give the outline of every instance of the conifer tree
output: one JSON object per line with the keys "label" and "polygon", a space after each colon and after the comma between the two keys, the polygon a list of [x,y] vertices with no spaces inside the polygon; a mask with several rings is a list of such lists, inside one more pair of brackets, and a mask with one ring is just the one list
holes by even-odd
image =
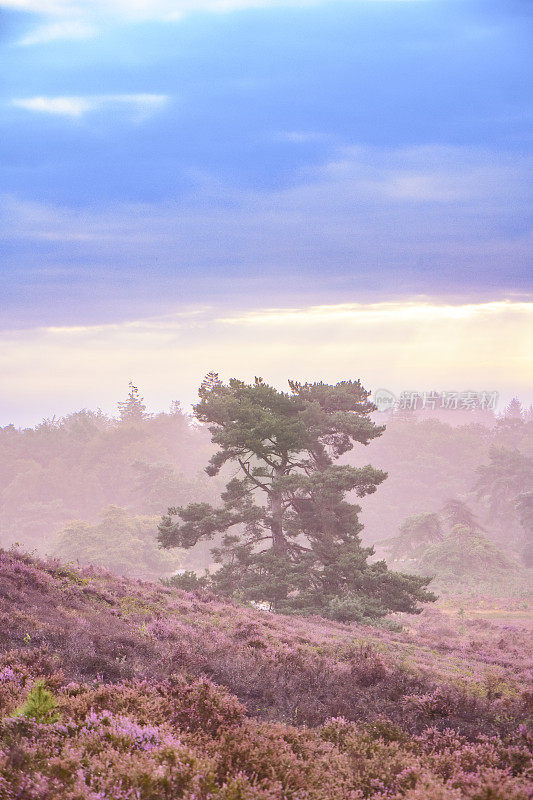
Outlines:
{"label": "conifer tree", "polygon": [[130,391],[126,400],[118,403],[119,412],[121,421],[125,422],[136,423],[141,422],[148,419],[149,415],[146,410],[146,406],[144,403],[144,398],[140,396],[138,387],[130,381],[129,385]]}
{"label": "conifer tree", "polygon": [[13,717],[23,717],[34,720],[40,723],[53,723],[58,721],[60,717],[57,702],[50,691],[45,688],[45,683],[44,679],[39,679],[34,685],[30,691],[24,704],[13,712]]}
{"label": "conifer tree", "polygon": [[423,513],[409,516],[400,527],[398,535],[383,542],[394,561],[419,557],[427,546],[436,542],[442,541],[443,537],[440,521],[438,515],[434,513]]}
{"label": "conifer tree", "polygon": [[448,524],[451,528],[457,525],[461,525],[474,530],[483,530],[475,515],[465,502],[458,498],[450,498],[443,504],[442,513]]}
{"label": "conifer tree", "polygon": [[513,397],[509,404],[505,408],[503,414],[504,418],[510,419],[514,419],[523,420],[523,409],[519,399],[517,397]]}
{"label": "conifer tree", "polygon": [[234,378],[224,385],[216,373],[208,374],[200,387],[198,404],[194,408],[196,419],[209,425],[213,441],[218,447],[205,472],[214,477],[227,465],[237,466],[238,472],[229,481],[218,509],[202,502],[169,509],[159,525],[160,546],[192,548],[198,541],[222,535],[222,543],[212,553],[221,566],[211,577],[212,586],[222,593],[270,603],[274,609],[285,612],[316,613],[342,620],[384,617],[389,611],[419,611],[417,603],[434,599],[426,589],[430,579],[390,572],[384,562],[368,563],[374,549],[362,547],[360,537],[359,506],[345,500],[350,491],[361,497],[374,492],[387,475],[369,465],[359,468],[334,463],[357,444],[366,445],[385,429],[372,423],[369,414],[376,409],[359,380],[334,384],[289,382],[289,393],[279,391],[258,378],[250,385]]}
{"label": "conifer tree", "polygon": [[473,488],[477,498],[488,503],[490,511],[491,518],[512,524],[516,511],[515,501],[518,494],[528,491],[533,484],[533,458],[516,449],[512,450],[502,447],[491,447],[489,451],[489,464],[479,466],[476,470],[478,478]]}

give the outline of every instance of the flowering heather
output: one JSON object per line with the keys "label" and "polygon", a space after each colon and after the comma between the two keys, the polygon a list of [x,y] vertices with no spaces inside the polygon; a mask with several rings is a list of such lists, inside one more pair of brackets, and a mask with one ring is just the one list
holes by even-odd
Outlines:
{"label": "flowering heather", "polygon": [[[406,618],[400,631],[334,623],[317,618],[283,617],[221,601],[209,593],[188,593],[87,569],[79,571],[53,561],[38,561],[16,552],[0,552],[0,799],[5,800],[175,800],[363,800],[531,800],[531,690],[530,639],[525,629],[447,615],[433,608],[417,618]],[[57,714],[45,723],[18,712],[41,679],[56,702]]]}

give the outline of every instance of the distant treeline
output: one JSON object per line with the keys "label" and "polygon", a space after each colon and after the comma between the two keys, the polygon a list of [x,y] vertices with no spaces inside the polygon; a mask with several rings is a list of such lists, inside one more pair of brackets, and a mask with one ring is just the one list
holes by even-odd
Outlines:
{"label": "distant treeline", "polygon": [[514,400],[499,418],[486,417],[488,425],[475,421],[453,426],[438,419],[422,418],[406,412],[389,417],[385,433],[366,448],[350,454],[351,460],[357,458],[357,464],[369,463],[388,472],[388,476],[376,494],[364,499],[361,520],[365,526],[364,539],[376,543],[397,533],[402,522],[411,515],[439,512],[449,500],[458,499],[466,503],[479,520],[487,536],[514,556],[521,558],[525,542],[524,500],[518,497],[533,490],[533,414],[522,410],[518,401]]}
{"label": "distant treeline", "polygon": [[[61,419],[46,420],[32,429],[0,428],[0,546],[9,547],[14,541],[43,553],[57,552],[59,544],[70,557],[83,559],[81,542],[89,541],[92,554],[99,543],[95,536],[107,537],[106,519],[137,532],[139,539],[150,537],[153,523],[154,548],[158,517],[169,507],[201,501],[217,504],[225,478],[209,478],[203,470],[213,451],[208,431],[185,414],[176,402],[168,413],[149,414],[136,387],[131,384],[128,398],[120,404],[117,418],[85,409]],[[523,412],[515,400],[498,420],[487,416],[488,425],[473,420],[458,426],[404,412],[387,417],[387,431],[368,446],[350,454],[350,464],[368,464],[388,472],[388,477],[376,494],[362,500],[363,541],[374,543],[395,536],[404,520],[411,515],[437,512],[449,498],[461,498],[477,516],[487,536],[513,556],[520,559],[527,536],[528,502],[516,498],[532,490],[533,422],[530,413]],[[186,566],[201,569],[210,563],[208,545],[187,556]],[[135,570],[130,566],[123,571],[130,574]],[[109,511],[112,506],[125,512]],[[140,569],[139,574],[152,574]]]}
{"label": "distant treeline", "polygon": [[216,485],[202,472],[212,448],[208,431],[193,425],[176,402],[169,413],[148,414],[140,397],[132,404],[129,400],[120,404],[120,416],[112,418],[99,411],[83,410],[61,419],[45,420],[34,428],[18,430],[12,424],[0,429],[0,545],[9,546],[15,541],[41,552],[53,550],[57,535],[72,519],[95,523],[110,505],[122,507],[133,515],[151,515],[157,518],[171,505],[186,503],[198,498],[213,501],[217,495]]}

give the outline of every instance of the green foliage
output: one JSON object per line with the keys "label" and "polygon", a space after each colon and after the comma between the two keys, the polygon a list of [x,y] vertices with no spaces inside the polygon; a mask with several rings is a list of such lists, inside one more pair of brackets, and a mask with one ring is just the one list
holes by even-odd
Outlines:
{"label": "green foliage", "polygon": [[457,498],[453,498],[447,500],[443,505],[442,514],[450,527],[457,525],[463,525],[471,529],[483,530],[474,514],[465,502]]}
{"label": "green foliage", "polygon": [[369,415],[375,408],[360,381],[345,381],[334,386],[321,383],[305,384],[289,381],[290,393],[280,392],[257,377],[252,385],[233,378],[225,386],[215,373],[207,375],[199,390],[200,401],[193,409],[198,420],[208,424],[213,441],[218,447],[205,472],[214,477],[228,463],[236,464],[241,472],[230,480],[222,497],[222,508],[200,503],[170,509],[159,525],[159,541],[163,547],[192,547],[199,541],[222,535],[221,544],[213,549],[214,559],[222,566],[210,579],[215,589],[227,595],[237,594],[245,599],[270,603],[276,610],[354,619],[383,617],[391,610],[417,612],[417,603],[436,599],[426,589],[430,579],[391,573],[383,562],[369,564],[372,548],[362,548],[359,536],[362,526],[358,518],[360,507],[345,500],[348,492],[363,497],[374,492],[387,474],[368,465],[359,468],[333,463],[358,443],[366,445],[385,430],[372,422]]}
{"label": "green foliage", "polygon": [[439,516],[435,513],[423,513],[408,517],[400,527],[398,536],[392,538],[385,543],[390,555],[393,560],[410,559],[418,557],[422,554],[428,545],[442,540],[443,536]]}
{"label": "green foliage", "polygon": [[206,588],[209,586],[209,578],[206,576],[199,576],[193,571],[187,570],[171,576],[162,580],[163,584],[169,587],[179,589],[188,592]]}
{"label": "green foliage", "polygon": [[[477,467],[478,478],[474,486],[475,495],[488,507],[488,517],[492,523],[496,522],[504,534],[501,538],[502,545],[512,548],[515,555],[522,557],[526,566],[533,560],[530,551],[533,546],[528,544],[527,523],[525,529],[520,515],[524,513],[518,500],[518,496],[528,492],[533,484],[533,459],[517,449],[511,449],[504,447],[492,447],[489,452],[489,464]],[[505,417],[502,423],[511,423],[520,430],[525,426],[520,419]]]}
{"label": "green foliage", "polygon": [[[137,461],[132,464],[132,468],[136,474],[132,490],[132,495],[142,507],[144,512],[148,514],[159,514],[162,507],[167,507],[178,499],[186,500],[198,490],[200,481],[195,482],[189,478],[185,478],[182,474],[177,474],[170,464],[160,463],[148,463],[144,461]],[[202,483],[206,480],[202,475]]]}
{"label": "green foliage", "polygon": [[156,539],[157,519],[149,516],[133,516],[124,509],[111,505],[102,515],[100,522],[94,525],[80,521],[71,522],[60,532],[54,555],[66,561],[77,561],[81,564],[92,564],[107,568],[120,574],[152,580],[157,579],[172,572],[180,563],[178,556],[163,552],[158,548]]}
{"label": "green foliage", "polygon": [[533,483],[533,459],[527,456],[516,449],[512,450],[501,447],[491,449],[489,454],[490,458],[489,464],[480,466],[477,470],[478,477],[474,490],[479,498],[488,502],[491,515],[497,518],[509,521],[513,518],[515,509],[515,499],[518,494],[529,490]]}
{"label": "green foliage", "polygon": [[379,603],[373,598],[366,598],[354,592],[347,592],[341,596],[335,596],[331,598],[328,604],[327,613],[331,618],[342,622],[360,622],[382,616],[382,610]]}
{"label": "green foliage", "polygon": [[[192,501],[216,505],[226,480],[208,478],[203,469],[213,451],[207,427],[192,424],[175,402],[170,413],[148,414],[145,420],[132,424],[105,415],[99,410],[82,409],[61,419],[49,419],[34,428],[18,429],[11,425],[0,428],[0,544],[8,548],[15,539],[31,550],[50,553],[58,533],[73,519],[94,522],[109,504],[125,507],[134,515],[158,515],[169,506],[185,506]],[[359,468],[371,461],[390,474],[380,486],[377,502],[369,498],[364,507],[366,541],[375,542],[396,531],[399,521],[422,510],[439,510],[448,497],[464,496],[478,464],[488,464],[490,445],[520,450],[525,456],[533,455],[533,417],[530,411],[522,413],[523,420],[506,418],[489,428],[488,424],[449,425],[434,419],[401,418],[395,414],[387,422],[387,434],[373,439],[368,448],[356,447],[342,460]],[[525,532],[516,510],[516,496],[530,489],[531,485],[509,494],[503,515],[493,516],[490,495],[485,493],[476,509],[487,532],[506,551],[523,557]],[[202,540],[187,553],[186,567],[200,571],[212,563],[210,547],[221,544],[216,533],[213,542]]]}
{"label": "green foliage", "polygon": [[34,720],[40,723],[53,723],[59,721],[60,715],[57,709],[57,703],[51,692],[45,688],[45,681],[42,679],[36,682],[30,691],[26,700],[23,705],[16,709],[12,716],[15,717],[23,717]]}
{"label": "green foliage", "polygon": [[[523,592],[527,593],[528,577],[525,571],[496,544],[490,540],[471,510],[463,500],[453,499],[445,503],[440,516],[436,514],[422,514],[409,517],[401,526],[399,535],[382,543],[389,549],[395,567],[401,569],[408,568],[417,574],[432,575],[436,590],[444,594],[463,592],[470,594],[477,591],[512,593]],[[526,499],[516,504],[526,515],[527,497],[526,493],[518,497]]]}
{"label": "green foliage", "polygon": [[458,524],[442,542],[431,546],[427,549],[420,560],[419,569],[427,574],[436,574],[445,579],[474,579],[512,570],[512,564],[501,551],[480,532]]}

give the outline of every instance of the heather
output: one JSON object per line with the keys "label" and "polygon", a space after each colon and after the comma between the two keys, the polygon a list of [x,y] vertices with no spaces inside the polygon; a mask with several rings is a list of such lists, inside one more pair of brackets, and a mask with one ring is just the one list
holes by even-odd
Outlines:
{"label": "heather", "polygon": [[[524,628],[428,609],[419,616],[401,616],[386,628],[334,622],[315,617],[284,617],[223,600],[206,591],[188,592],[116,576],[93,568],[76,569],[53,560],[43,561],[14,550],[0,552],[0,732],[0,794],[1,798],[136,799],[154,798],[292,800],[407,798],[414,800],[522,800],[531,796],[530,749],[531,692],[530,637]],[[54,699],[48,721],[37,720],[28,701],[38,684]]]}

